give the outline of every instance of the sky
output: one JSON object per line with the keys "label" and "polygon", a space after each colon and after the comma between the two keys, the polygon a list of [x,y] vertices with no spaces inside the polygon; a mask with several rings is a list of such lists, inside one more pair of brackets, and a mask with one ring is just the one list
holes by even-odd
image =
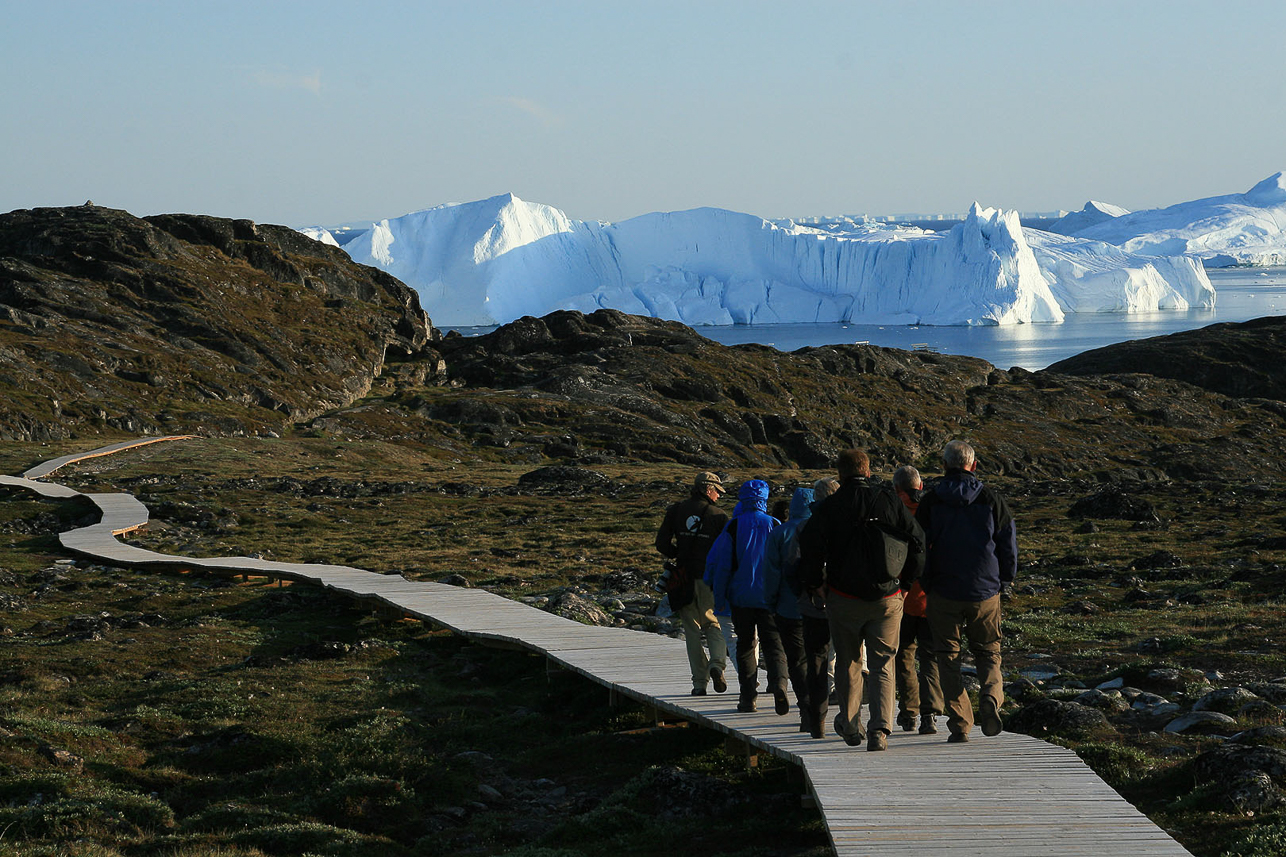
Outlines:
{"label": "sky", "polygon": [[188,212],[299,226],[365,221],[506,193],[559,208],[575,219],[617,221],[645,213],[715,206],[770,218],[966,211],[971,203],[1028,212],[1078,209],[1091,198],[1137,210],[1244,190],[1286,166],[1286,76],[1280,63],[1286,4],[1276,0],[1119,0],[756,2],[669,0],[382,2],[0,0],[0,210],[95,203],[142,214]]}

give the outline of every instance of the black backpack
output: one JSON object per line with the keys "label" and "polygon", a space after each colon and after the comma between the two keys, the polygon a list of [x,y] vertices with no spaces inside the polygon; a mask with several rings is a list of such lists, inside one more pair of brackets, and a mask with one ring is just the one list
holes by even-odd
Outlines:
{"label": "black backpack", "polygon": [[900,580],[912,551],[918,550],[911,536],[887,522],[881,513],[888,504],[901,502],[887,490],[879,490],[870,501],[862,497],[855,505],[852,535],[845,553],[843,562],[845,577],[854,581],[865,581],[881,589],[887,589],[890,583]]}

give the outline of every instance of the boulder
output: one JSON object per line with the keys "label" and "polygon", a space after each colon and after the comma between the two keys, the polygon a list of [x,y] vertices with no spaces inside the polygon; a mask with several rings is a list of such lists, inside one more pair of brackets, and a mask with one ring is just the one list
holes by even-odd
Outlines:
{"label": "boulder", "polygon": [[1217,712],[1207,711],[1194,711],[1177,717],[1164,727],[1165,732],[1173,734],[1197,734],[1206,735],[1210,734],[1229,735],[1237,730],[1237,721],[1233,718]]}
{"label": "boulder", "polygon": [[1235,713],[1243,706],[1250,702],[1259,698],[1253,693],[1245,688],[1239,687],[1232,687],[1218,689],[1206,694],[1196,701],[1192,707],[1193,711],[1214,711],[1230,715]]}
{"label": "boulder", "polygon": [[1081,738],[1097,732],[1112,731],[1112,727],[1102,711],[1074,702],[1045,699],[1023,707],[1008,718],[1005,727],[1008,731],[1043,737],[1054,735],[1072,738]]}

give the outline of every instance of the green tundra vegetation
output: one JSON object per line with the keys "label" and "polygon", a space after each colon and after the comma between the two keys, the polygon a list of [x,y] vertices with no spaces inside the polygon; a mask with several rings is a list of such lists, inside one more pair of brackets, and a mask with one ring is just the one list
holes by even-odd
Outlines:
{"label": "green tundra vegetation", "polygon": [[[0,666],[0,843],[13,854],[525,854],[669,853],[695,845],[714,854],[824,854],[825,828],[804,802],[799,774],[763,756],[753,769],[715,734],[694,728],[661,727],[638,705],[609,706],[605,690],[522,652],[483,648],[421,623],[390,619],[301,584],[134,571],[65,560],[53,535],[91,514],[84,503],[39,501],[12,491],[0,508],[4,651]],[[658,568],[651,540],[666,503],[681,495],[692,469],[672,464],[603,466],[598,487],[520,488],[531,468],[480,454],[465,460],[429,446],[342,440],[311,430],[285,438],[198,439],[157,445],[65,468],[55,480],[85,491],[127,490],[147,502],[155,520],[128,540],[157,550],[190,555],[256,554],[277,560],[333,562],[434,581],[451,575],[515,598],[546,595],[574,586],[595,591],[615,572],[650,580]],[[1100,520],[1091,532],[1066,512],[1075,499],[1052,486],[997,478],[1021,521],[1022,571],[1006,609],[1006,675],[1018,682],[1007,713],[1034,699],[1121,676],[1134,685],[1159,669],[1178,670],[1187,695],[1204,692],[1217,671],[1227,683],[1284,675],[1279,543],[1262,535],[1266,524],[1279,524],[1282,489],[1216,484],[1178,493],[1162,485],[1137,497],[1154,504],[1160,527],[1140,530],[1127,521]],[[1223,739],[1137,727],[1050,738],[1077,750],[1109,782],[1198,855],[1278,853],[1286,827],[1278,814],[1250,817],[1217,809],[1193,774],[1193,759]],[[7,473],[79,447],[70,442],[9,445],[0,456]],[[760,469],[727,478],[758,476],[783,487],[809,483],[825,470]],[[1245,728],[1280,723],[1280,710],[1270,706],[1244,716]],[[1051,667],[1057,681],[1022,681],[1021,670]],[[1153,570],[1133,566],[1162,550],[1172,557]],[[684,797],[714,807],[685,815]]]}

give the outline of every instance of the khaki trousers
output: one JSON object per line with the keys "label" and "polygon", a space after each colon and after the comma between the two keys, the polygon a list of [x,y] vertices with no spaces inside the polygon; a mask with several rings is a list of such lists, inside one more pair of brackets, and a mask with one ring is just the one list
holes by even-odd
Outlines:
{"label": "khaki trousers", "polygon": [[[709,679],[710,669],[716,669],[724,673],[727,666],[727,645],[719,622],[714,613],[714,599],[712,589],[703,580],[695,580],[693,600],[678,611],[685,639],[694,689],[705,689]],[[707,645],[709,649],[709,657],[706,653]]]}
{"label": "khaki trousers", "polygon": [[865,643],[870,684],[869,699],[870,714],[868,726],[870,731],[891,732],[894,718],[894,661],[898,647],[903,601],[901,593],[873,602],[845,597],[832,593],[827,598],[826,608],[835,656],[835,685],[840,709],[836,725],[837,731],[846,738],[863,732],[860,722],[860,708],[863,695],[862,648]]}
{"label": "khaki trousers", "polygon": [[1001,666],[1001,615],[999,594],[980,602],[955,601],[930,592],[928,596],[927,617],[931,627],[949,728],[952,733],[967,734],[973,729],[974,717],[972,705],[964,685],[961,667],[962,630],[967,637],[981,686],[980,696],[992,696],[998,712],[1004,700]]}

